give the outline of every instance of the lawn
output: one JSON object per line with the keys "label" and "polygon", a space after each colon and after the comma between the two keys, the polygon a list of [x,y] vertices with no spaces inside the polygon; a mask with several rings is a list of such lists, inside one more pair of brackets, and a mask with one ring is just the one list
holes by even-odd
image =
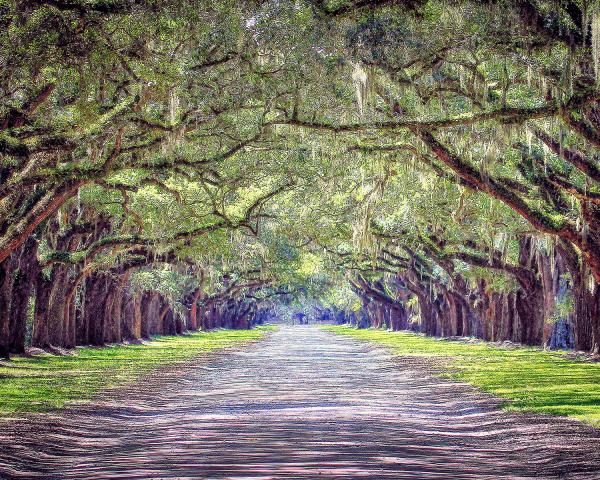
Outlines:
{"label": "lawn", "polygon": [[273,327],[260,327],[252,330],[219,330],[208,332],[199,332],[183,336],[169,336],[157,337],[148,343],[137,345],[123,345],[101,348],[84,347],[76,349],[74,355],[43,355],[30,358],[16,357],[11,361],[0,364],[0,417],[20,413],[46,411],[62,407],[68,402],[85,400],[102,390],[136,381],[141,376],[159,367],[185,361],[199,355],[232,346],[241,345],[259,339]]}
{"label": "lawn", "polygon": [[325,326],[328,331],[383,345],[399,356],[423,356],[438,359],[447,371],[446,375],[464,381],[507,400],[503,407],[512,410],[536,412],[569,416],[600,427],[600,364],[565,358],[564,352],[550,352],[532,348],[520,348],[508,349],[484,343],[472,344],[461,342],[437,339],[411,333],[369,329],[361,330],[346,326]]}

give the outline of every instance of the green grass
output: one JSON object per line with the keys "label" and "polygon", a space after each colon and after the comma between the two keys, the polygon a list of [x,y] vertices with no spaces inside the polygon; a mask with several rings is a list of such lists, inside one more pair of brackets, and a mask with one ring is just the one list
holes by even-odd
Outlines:
{"label": "green grass", "polygon": [[569,416],[600,427],[600,364],[566,359],[563,352],[551,352],[530,348],[507,349],[484,343],[473,344],[432,338],[405,332],[392,332],[371,329],[361,330],[346,326],[325,326],[326,330],[386,346],[395,354],[402,356],[417,356],[432,357],[441,361],[449,376],[464,381],[507,400],[503,407],[511,410],[535,412]]}
{"label": "green grass", "polygon": [[68,402],[77,401],[84,401],[100,391],[134,382],[143,375],[158,367],[188,360],[197,355],[257,340],[274,328],[270,327],[261,327],[251,330],[222,330],[195,333],[183,336],[169,336],[157,337],[145,344],[137,345],[124,345],[102,348],[77,348],[75,354],[62,356],[46,355],[31,358],[17,357],[7,364],[0,365],[0,417],[21,413],[47,411],[62,407]]}

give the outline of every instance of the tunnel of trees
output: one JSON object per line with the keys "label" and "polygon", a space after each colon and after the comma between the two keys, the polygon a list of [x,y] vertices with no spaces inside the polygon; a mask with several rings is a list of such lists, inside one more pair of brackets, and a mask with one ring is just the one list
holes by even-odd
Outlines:
{"label": "tunnel of trees", "polygon": [[11,0],[0,2],[0,355],[5,357],[31,346],[52,351],[83,345],[98,345],[216,327],[245,328],[268,319],[275,302],[314,297],[327,307],[321,316],[362,326],[410,329],[434,336],[462,336],[600,353],[600,5],[594,0],[439,1],[435,0],[256,0],[240,1],[168,0]]}

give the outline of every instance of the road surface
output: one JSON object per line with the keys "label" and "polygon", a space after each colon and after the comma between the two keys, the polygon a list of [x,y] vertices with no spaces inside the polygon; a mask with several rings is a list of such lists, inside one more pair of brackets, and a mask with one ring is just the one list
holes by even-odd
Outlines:
{"label": "road surface", "polygon": [[409,479],[600,479],[600,432],[567,419],[509,413],[499,410],[497,401],[466,385],[435,377],[430,368],[414,359],[394,358],[381,349],[347,337],[333,335],[311,326],[288,326],[242,351],[224,353],[151,377],[143,384],[99,398],[89,405],[73,407],[51,416],[39,416],[0,432],[0,478],[53,479],[326,479],[330,478]]}

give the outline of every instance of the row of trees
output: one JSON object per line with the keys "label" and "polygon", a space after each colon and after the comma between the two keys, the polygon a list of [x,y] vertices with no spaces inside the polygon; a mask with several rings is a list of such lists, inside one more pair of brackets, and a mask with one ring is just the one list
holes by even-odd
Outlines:
{"label": "row of trees", "polygon": [[[22,348],[24,317],[34,324],[32,342],[43,347],[114,341],[130,336],[130,323],[149,333],[191,328],[215,316],[207,298],[220,298],[222,323],[245,325],[264,304],[295,291],[330,298],[341,307],[359,297],[373,324],[405,329],[416,321],[420,330],[433,335],[470,335],[540,345],[550,343],[592,351],[600,348],[600,265],[598,72],[600,11],[595,2],[582,0],[426,1],[111,1],[9,2],[1,14],[0,133],[0,267],[2,284],[0,325],[3,353]],[[201,294],[198,287],[200,271],[206,275]]]}
{"label": "row of trees", "polygon": [[248,253],[257,246],[256,229],[267,203],[291,186],[289,178],[274,175],[259,186],[252,181],[250,159],[228,164],[234,156],[242,157],[250,144],[260,138],[265,107],[261,92],[269,75],[261,73],[256,44],[244,29],[244,12],[225,2],[128,2],[49,1],[45,2],[8,2],[1,8],[0,148],[0,356],[24,352],[26,345],[52,350],[90,344],[96,345],[218,327],[246,328],[265,319],[270,299],[286,294],[261,266],[264,255]]}
{"label": "row of trees", "polygon": [[[587,333],[576,330],[570,293],[572,287],[566,277],[568,271],[564,262],[559,258],[553,260],[544,249],[537,249],[531,237],[519,240],[519,265],[508,265],[500,260],[499,253],[494,251],[495,259],[473,254],[460,254],[457,258],[472,266],[502,270],[515,278],[509,288],[494,288],[493,279],[480,278],[469,281],[455,269],[452,261],[447,259],[430,261],[437,253],[427,258],[406,248],[404,256],[383,252],[380,261],[386,274],[381,278],[369,280],[360,274],[350,280],[353,290],[361,298],[361,312],[350,321],[364,327],[386,327],[394,330],[411,329],[430,335],[446,337],[471,336],[491,341],[510,341],[529,345],[568,349],[576,347],[576,340]],[[444,270],[435,274],[436,268]]]}
{"label": "row of trees", "polygon": [[60,226],[54,216],[41,231],[38,238],[32,237],[4,263],[0,285],[2,325],[2,352],[6,357],[11,353],[24,353],[27,345],[51,351],[82,345],[98,345],[149,338],[154,335],[174,335],[199,329],[228,328],[247,328],[268,318],[269,298],[289,292],[275,290],[268,279],[259,277],[258,272],[229,270],[212,279],[210,287],[206,285],[206,273],[197,264],[176,255],[173,250],[158,252],[152,249],[138,246],[91,259],[88,248],[110,237],[110,218],[101,216],[88,224],[80,222]]}
{"label": "row of trees", "polygon": [[599,8],[594,2],[512,2],[404,3],[408,11],[371,1],[369,14],[344,24],[359,117],[357,121],[340,121],[343,101],[331,99],[327,111],[317,116],[291,115],[279,123],[309,131],[314,143],[343,143],[347,160],[354,154],[361,177],[345,184],[350,197],[336,206],[352,206],[341,214],[351,229],[338,228],[334,235],[324,235],[318,226],[310,236],[315,252],[325,248],[334,265],[350,273],[351,288],[361,299],[369,324],[400,329],[415,321],[419,330],[431,335],[472,335],[491,340],[512,340],[527,344],[572,347],[598,353],[600,346],[598,185],[597,50]]}

